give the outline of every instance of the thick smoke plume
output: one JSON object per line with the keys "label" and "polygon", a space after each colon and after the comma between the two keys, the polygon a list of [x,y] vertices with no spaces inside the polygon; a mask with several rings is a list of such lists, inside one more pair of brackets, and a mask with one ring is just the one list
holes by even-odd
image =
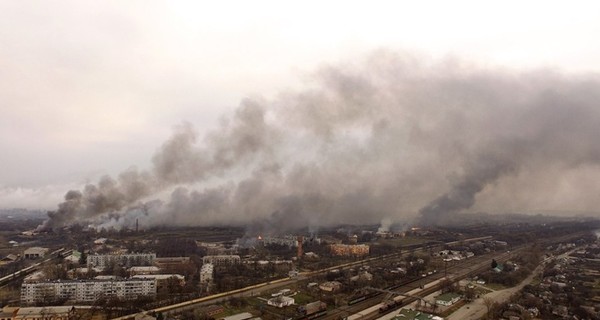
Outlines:
{"label": "thick smoke plume", "polygon": [[[600,79],[594,75],[568,75],[546,70],[522,72],[471,67],[455,61],[425,63],[413,57],[387,52],[377,52],[363,61],[322,68],[304,90],[281,93],[275,100],[245,99],[230,119],[200,139],[190,124],[181,125],[170,139],[155,154],[152,167],[149,171],[128,170],[115,180],[107,177],[81,191],[69,191],[57,211],[49,213],[49,219],[40,229],[54,229],[74,223],[91,223],[101,226],[124,226],[138,218],[143,225],[177,225],[248,224],[277,229],[350,223],[400,222],[418,217],[423,224],[439,224],[451,221],[453,213],[475,210],[487,211],[553,209],[594,210],[599,203],[594,183],[600,176],[600,144],[596,142],[600,134]],[[170,198],[150,202],[165,192],[170,192]]]}

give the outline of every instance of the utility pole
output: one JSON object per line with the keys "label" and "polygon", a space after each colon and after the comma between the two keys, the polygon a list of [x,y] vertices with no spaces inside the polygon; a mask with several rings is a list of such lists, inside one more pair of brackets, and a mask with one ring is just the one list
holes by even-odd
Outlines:
{"label": "utility pole", "polygon": [[447,265],[448,261],[444,260],[444,266],[445,264],[444,271],[444,275],[447,279]]}

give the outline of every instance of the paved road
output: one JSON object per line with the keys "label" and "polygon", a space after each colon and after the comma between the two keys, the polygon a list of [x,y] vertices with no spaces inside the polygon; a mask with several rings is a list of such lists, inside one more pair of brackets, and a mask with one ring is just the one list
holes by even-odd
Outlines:
{"label": "paved road", "polygon": [[447,320],[478,320],[486,314],[487,310],[484,301],[484,297],[488,297],[492,299],[496,302],[501,303],[508,300],[510,296],[519,291],[526,285],[532,282],[533,279],[539,274],[542,269],[542,266],[538,266],[530,275],[515,287],[494,291],[485,295],[462,307],[447,317]]}

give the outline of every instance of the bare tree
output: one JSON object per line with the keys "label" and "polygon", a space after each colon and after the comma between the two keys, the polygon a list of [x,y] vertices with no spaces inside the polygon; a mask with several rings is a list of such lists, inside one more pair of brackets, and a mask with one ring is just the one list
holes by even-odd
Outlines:
{"label": "bare tree", "polygon": [[493,309],[495,302],[491,297],[488,296],[483,298],[483,302],[486,307],[487,313],[487,319],[490,319],[491,313]]}
{"label": "bare tree", "polygon": [[443,293],[447,292],[451,292],[454,291],[454,282],[451,280],[447,278],[445,278],[440,282],[440,286]]}
{"label": "bare tree", "polygon": [[470,302],[474,300],[476,296],[476,292],[474,288],[470,287],[468,287],[464,289],[464,294],[466,301]]}

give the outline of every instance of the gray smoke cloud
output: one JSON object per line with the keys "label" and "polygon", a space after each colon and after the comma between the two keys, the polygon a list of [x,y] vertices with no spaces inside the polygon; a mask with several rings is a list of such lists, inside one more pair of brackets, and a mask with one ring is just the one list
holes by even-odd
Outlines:
{"label": "gray smoke cloud", "polygon": [[[129,212],[144,206],[141,200],[173,186],[185,183],[200,182],[212,177],[219,176],[232,167],[252,157],[252,154],[268,150],[264,120],[264,111],[261,106],[249,100],[244,100],[231,120],[220,127],[205,138],[206,146],[198,145],[198,137],[191,124],[185,123],[175,128],[175,133],[158,151],[153,158],[153,169],[148,172],[132,168],[120,174],[117,181],[105,175],[97,184],[87,184],[82,191],[71,190],[65,196],[65,201],[58,206],[58,210],[47,213],[49,217],[37,230],[57,229],[70,224],[98,220],[99,216],[108,213],[109,219],[114,219],[122,211]],[[169,207],[176,211],[180,206],[174,204]],[[174,192],[173,199],[177,199],[178,192]],[[147,210],[142,210],[147,215]]]}
{"label": "gray smoke cloud", "polygon": [[[145,225],[172,225],[249,224],[281,231],[286,228],[352,223],[402,222],[418,218],[421,224],[443,224],[452,219],[452,214],[475,209],[494,211],[524,209],[592,210],[600,204],[594,190],[586,186],[600,176],[600,144],[596,143],[600,132],[600,78],[589,74],[564,74],[549,70],[523,71],[478,68],[455,61],[428,62],[402,54],[380,51],[361,61],[321,68],[303,90],[283,92],[273,100],[245,99],[231,118],[227,118],[201,140],[191,124],[182,124],[153,157],[153,168],[148,171],[129,170],[114,180],[108,177],[79,191],[71,191],[40,229],[58,228],[76,222],[91,222],[101,226],[122,226],[138,219]],[[140,210],[140,206],[166,190],[170,196]],[[585,171],[587,182],[580,185],[573,177]],[[511,199],[517,207],[508,206],[506,199]]]}

